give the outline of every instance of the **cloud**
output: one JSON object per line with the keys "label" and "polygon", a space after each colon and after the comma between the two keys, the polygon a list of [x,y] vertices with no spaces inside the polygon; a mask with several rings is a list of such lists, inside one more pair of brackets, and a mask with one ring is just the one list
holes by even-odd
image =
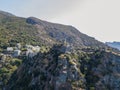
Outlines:
{"label": "cloud", "polygon": [[67,12],[71,10],[72,10],[73,6],[74,8],[76,4],[80,3],[81,0],[75,0],[77,1],[71,0],[72,1],[68,0],[43,0],[45,1],[41,0],[31,0],[27,2],[28,3],[23,4],[20,11],[22,11],[22,15],[29,16],[29,15],[34,16],[35,16],[46,19],[50,18],[48,19],[52,18],[57,17],[58,14],[58,17],[60,13],[61,14],[65,12]]}
{"label": "cloud", "polygon": [[57,22],[58,22],[70,24],[78,28],[80,31],[85,33],[89,35],[97,38],[98,40],[103,41],[120,41],[120,39],[119,35],[120,31],[119,32],[120,28],[119,26],[120,22],[119,23],[120,19],[120,14],[119,10],[120,6],[119,7],[120,1],[118,0],[114,0],[116,1],[110,0],[85,0],[83,3],[82,1],[80,5],[76,5],[76,7],[71,11],[66,12],[58,16],[60,18],[54,18],[50,21]]}

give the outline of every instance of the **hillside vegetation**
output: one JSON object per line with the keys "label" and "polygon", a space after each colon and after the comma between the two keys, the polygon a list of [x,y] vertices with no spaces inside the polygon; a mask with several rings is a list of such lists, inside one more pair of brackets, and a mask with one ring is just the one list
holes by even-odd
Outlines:
{"label": "hillside vegetation", "polygon": [[[75,51],[67,52],[66,53],[67,47],[63,45],[56,45],[52,47],[48,52],[40,53],[35,57],[33,59],[29,59],[25,61],[13,75],[9,81],[7,88],[7,89],[12,90],[58,90],[104,90],[119,90],[120,86],[119,82],[120,80],[119,74],[120,74],[118,65],[120,65],[119,59],[120,61],[120,56],[115,55],[110,52],[109,53],[105,51],[101,50],[92,50],[91,52]],[[66,49],[64,52],[65,47]]]}
{"label": "hillside vegetation", "polygon": [[110,47],[99,41],[94,38],[82,33],[78,30],[72,26],[58,24],[45,21],[38,19],[34,17],[24,18],[16,16],[6,12],[0,11],[0,90],[119,90],[120,86],[120,54],[119,50]]}

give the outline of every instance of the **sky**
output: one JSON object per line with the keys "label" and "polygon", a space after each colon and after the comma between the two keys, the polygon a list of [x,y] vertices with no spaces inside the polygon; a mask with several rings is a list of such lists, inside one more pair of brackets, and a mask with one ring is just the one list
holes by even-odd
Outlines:
{"label": "sky", "polygon": [[80,30],[80,32],[84,33],[90,36],[94,37],[98,40],[103,42],[110,41],[120,41],[120,0],[0,0],[0,10],[2,10],[8,12],[9,12],[18,16],[24,17],[28,17],[33,16],[38,18],[44,20],[56,23],[66,24],[67,25],[71,25],[75,27]]}

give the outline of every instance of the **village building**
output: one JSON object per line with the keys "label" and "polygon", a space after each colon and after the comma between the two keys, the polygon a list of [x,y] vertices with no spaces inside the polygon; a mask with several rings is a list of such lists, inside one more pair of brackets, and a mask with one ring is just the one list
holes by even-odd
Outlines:
{"label": "village building", "polygon": [[13,55],[13,57],[17,57],[20,56],[21,52],[21,50],[14,50]]}
{"label": "village building", "polygon": [[40,51],[40,47],[39,46],[35,46],[31,49],[35,52],[39,52]]}
{"label": "village building", "polygon": [[31,45],[26,45],[25,48],[30,49],[32,50],[33,48],[33,46]]}
{"label": "village building", "polygon": [[19,43],[17,43],[16,47],[19,49],[21,49],[21,44]]}
{"label": "village building", "polygon": [[37,55],[37,53],[32,51],[33,50],[29,49],[26,51],[26,56],[30,58],[35,57],[33,56]]}
{"label": "village building", "polygon": [[11,55],[13,57],[17,57],[21,55],[24,55],[31,58],[38,54],[39,50],[40,52],[40,47],[39,46],[35,46],[29,45],[26,44],[24,48],[27,50],[25,51],[21,51],[21,47],[22,47],[20,43],[17,43],[15,47],[7,47],[6,54]]}
{"label": "village building", "polygon": [[10,52],[12,52],[14,50],[13,47],[7,47],[7,51]]}
{"label": "village building", "polygon": [[2,54],[0,54],[0,59],[1,61],[5,61],[6,59],[6,55]]}

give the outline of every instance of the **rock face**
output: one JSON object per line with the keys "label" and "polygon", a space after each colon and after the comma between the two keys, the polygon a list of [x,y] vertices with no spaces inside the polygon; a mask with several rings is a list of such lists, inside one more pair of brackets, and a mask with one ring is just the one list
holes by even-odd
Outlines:
{"label": "rock face", "polygon": [[33,59],[29,59],[25,61],[13,75],[10,80],[7,87],[5,88],[8,90],[52,90],[67,90],[65,89],[72,90],[119,90],[120,86],[119,81],[120,83],[120,72],[119,68],[120,62],[120,56],[112,53],[113,52],[107,52],[103,50],[92,50],[94,51],[87,53],[89,52],[77,51],[69,52],[69,53],[65,51],[61,51],[61,50],[66,47],[62,45],[56,45],[52,47],[49,52],[45,53],[40,53],[35,57]]}
{"label": "rock face", "polygon": [[81,70],[84,66],[85,67],[83,71],[83,73],[86,73],[85,76],[87,82],[86,86],[87,84],[87,89],[90,90],[88,89],[94,88],[96,90],[119,90],[120,86],[119,84],[120,78],[119,74],[120,74],[119,70],[120,68],[119,69],[120,61],[120,56],[110,53],[102,51],[103,52],[99,51],[101,52],[96,51],[98,52],[93,53],[93,55],[91,55],[91,60],[86,63],[86,59],[85,62],[83,64]]}
{"label": "rock face", "polygon": [[[79,64],[78,66],[76,62],[79,62],[75,59],[74,59],[70,61],[70,54],[63,52],[60,50],[64,47],[60,45],[61,46],[53,46],[53,47],[50,51],[45,54],[46,53],[40,53],[35,57],[31,60],[27,60],[24,64],[19,67],[18,71],[15,72],[13,76],[12,76],[10,81],[7,87],[8,90],[17,90],[15,89],[24,90],[67,90],[65,89],[72,90],[73,88],[80,89],[81,87],[81,90],[85,88],[85,80],[79,68]],[[71,83],[73,83],[73,87],[72,85]]]}
{"label": "rock face", "polygon": [[106,60],[100,65],[99,65],[97,70],[101,73],[102,77],[101,75],[100,78],[99,82],[96,83],[96,87],[98,90],[102,90],[100,89],[104,90],[109,89],[110,90],[114,89],[112,90],[119,90],[120,86],[120,85],[117,84],[120,83],[120,66],[119,68],[120,62],[120,56],[113,55],[108,53],[109,54],[103,54],[106,55],[103,59]]}

